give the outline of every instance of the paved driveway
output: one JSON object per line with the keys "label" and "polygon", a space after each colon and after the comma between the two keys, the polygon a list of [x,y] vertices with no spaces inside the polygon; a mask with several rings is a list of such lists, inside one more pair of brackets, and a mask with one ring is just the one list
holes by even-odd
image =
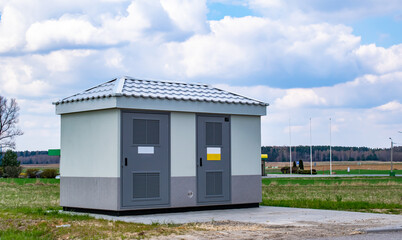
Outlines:
{"label": "paved driveway", "polygon": [[397,215],[353,212],[296,208],[277,207],[261,206],[258,208],[234,209],[222,210],[196,211],[192,212],[155,214],[135,216],[120,216],[120,217],[92,214],[95,218],[99,218],[111,220],[117,220],[127,222],[132,222],[149,224],[154,223],[174,223],[178,224],[198,222],[225,221],[229,220],[239,222],[274,225],[293,225],[298,226],[315,225],[316,223],[325,224],[331,224],[335,223],[342,224],[361,224],[363,228],[366,222],[370,222],[374,225],[382,226],[397,226],[402,228],[402,215]]}
{"label": "paved driveway", "polygon": [[201,231],[194,231],[181,235],[159,236],[158,239],[268,239],[337,239],[338,237],[347,236],[351,238],[339,238],[340,239],[364,239],[363,236],[372,237],[381,235],[367,235],[365,230],[376,229],[385,229],[392,230],[399,229],[399,232],[392,233],[399,238],[402,228],[402,215],[379,214],[338,211],[262,206],[257,208],[201,211],[144,215],[134,216],[123,216],[119,217],[95,214],[89,214],[96,218],[109,220],[148,224],[155,223],[173,223],[178,224],[197,223],[198,229],[205,229]]}

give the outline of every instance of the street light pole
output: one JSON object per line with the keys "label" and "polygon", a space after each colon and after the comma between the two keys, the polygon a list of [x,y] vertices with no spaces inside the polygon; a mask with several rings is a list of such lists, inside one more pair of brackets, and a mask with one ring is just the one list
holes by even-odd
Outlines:
{"label": "street light pole", "polygon": [[329,121],[330,119],[330,175],[332,175],[332,142],[331,144],[332,139],[331,141],[332,137],[331,135],[332,133],[332,121],[330,117]]}
{"label": "street light pole", "polygon": [[311,176],[312,174],[312,140],[311,125],[311,117],[310,120],[310,166]]}
{"label": "street light pole", "polygon": [[391,137],[389,138],[391,141],[391,174],[393,171],[393,147],[394,143]]}
{"label": "street light pole", "polygon": [[289,120],[289,142],[290,158],[290,174],[292,174],[292,156],[291,141],[291,132],[290,117]]}

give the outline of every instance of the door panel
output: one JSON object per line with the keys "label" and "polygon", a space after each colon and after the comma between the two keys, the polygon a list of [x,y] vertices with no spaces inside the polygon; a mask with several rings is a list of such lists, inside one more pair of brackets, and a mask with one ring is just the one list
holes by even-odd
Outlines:
{"label": "door panel", "polygon": [[141,113],[134,113],[122,112],[122,121],[122,207],[132,206],[163,205],[169,204],[169,184],[170,180],[169,145],[169,118],[167,114]]}
{"label": "door panel", "polygon": [[218,202],[223,202],[230,201],[230,179],[231,175],[230,170],[230,121],[229,117],[221,116],[197,116],[197,199],[199,203]]}

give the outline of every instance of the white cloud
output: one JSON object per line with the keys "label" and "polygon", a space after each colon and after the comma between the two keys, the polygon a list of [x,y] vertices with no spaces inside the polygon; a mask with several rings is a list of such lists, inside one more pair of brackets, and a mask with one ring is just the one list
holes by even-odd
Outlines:
{"label": "white cloud", "polygon": [[46,92],[50,90],[50,86],[44,81],[40,79],[34,79],[33,77],[34,71],[33,67],[26,63],[25,63],[23,59],[3,58],[5,59],[0,59],[0,94],[15,96],[41,96]]}
{"label": "white cloud", "polygon": [[395,100],[396,101],[392,101],[382,105],[376,108],[377,109],[383,111],[398,111],[402,112],[402,104]]}
{"label": "white cloud", "polygon": [[18,9],[11,6],[5,6],[0,13],[1,13],[0,30],[0,53],[5,52],[12,50],[13,51],[17,50],[17,47],[21,46],[24,42],[21,37],[25,30],[25,19],[22,12]]}
{"label": "white cloud", "polygon": [[386,73],[396,71],[402,71],[402,44],[396,45],[389,48],[378,47],[373,44],[368,45],[363,45],[356,49],[355,53],[359,59],[361,64],[369,71],[373,71],[377,73]]}
{"label": "white cloud", "polygon": [[206,33],[208,28],[206,18],[207,9],[205,0],[161,0],[161,5],[166,11],[170,18],[181,30],[189,32],[200,33]]}
{"label": "white cloud", "polygon": [[95,39],[97,35],[97,29],[84,18],[83,17],[79,18],[72,16],[65,15],[58,20],[50,20],[42,22],[38,22],[31,25],[26,34],[26,40],[27,44],[26,47],[28,51],[33,51],[40,50],[43,48],[55,48],[57,47],[62,48],[66,46],[78,46],[90,43],[95,44],[99,41]]}
{"label": "white cloud", "polygon": [[297,108],[313,106],[322,106],[326,105],[326,101],[324,97],[321,97],[316,94],[313,89],[288,89],[290,90],[286,90],[286,95],[281,98],[276,99],[274,103],[278,108],[282,108],[286,109],[291,108]]}
{"label": "white cloud", "polygon": [[353,35],[351,28],[341,25],[318,24],[302,25],[288,25],[283,22],[257,17],[236,18],[226,17],[219,21],[210,21],[211,33],[207,34],[198,34],[183,42],[177,42],[167,43],[168,51],[174,54],[172,58],[181,64],[176,65],[177,72],[185,73],[187,78],[216,77],[223,79],[240,79],[251,73],[259,73],[273,76],[279,75],[283,72],[289,73],[304,72],[316,76],[323,76],[338,69],[347,68],[354,68],[356,60],[351,56],[354,50],[359,47],[360,38]]}

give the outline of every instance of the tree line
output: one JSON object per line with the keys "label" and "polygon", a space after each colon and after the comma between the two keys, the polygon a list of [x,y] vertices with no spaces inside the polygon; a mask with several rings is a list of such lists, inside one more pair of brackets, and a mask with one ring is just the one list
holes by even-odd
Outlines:
{"label": "tree line", "polygon": [[[390,149],[388,148],[350,147],[333,146],[332,149],[332,161],[390,161]],[[48,151],[18,151],[17,153],[18,161],[22,164],[57,164],[60,160],[60,156],[48,156]],[[260,149],[262,154],[268,154],[268,161],[273,162],[289,162],[289,147],[283,146],[264,146]],[[298,161],[296,160],[310,161],[310,146],[292,146],[292,160]],[[329,146],[313,146],[313,161],[329,161]],[[402,146],[394,147],[393,160],[396,161],[402,161]]]}
{"label": "tree line", "polygon": [[17,160],[22,164],[58,164],[60,160],[60,156],[48,156],[48,151],[19,151],[15,152],[17,156]]}
{"label": "tree line", "polygon": [[[332,160],[335,161],[390,161],[390,148],[379,148],[357,147],[349,147],[334,146],[332,149]],[[263,146],[261,149],[262,154],[268,154],[268,162],[285,162],[289,161],[290,155],[288,146]],[[313,146],[312,150],[312,155],[313,161],[330,161],[330,146]],[[297,160],[310,161],[310,146],[292,146],[292,160]],[[402,147],[394,147],[393,154],[393,161],[402,161]]]}

